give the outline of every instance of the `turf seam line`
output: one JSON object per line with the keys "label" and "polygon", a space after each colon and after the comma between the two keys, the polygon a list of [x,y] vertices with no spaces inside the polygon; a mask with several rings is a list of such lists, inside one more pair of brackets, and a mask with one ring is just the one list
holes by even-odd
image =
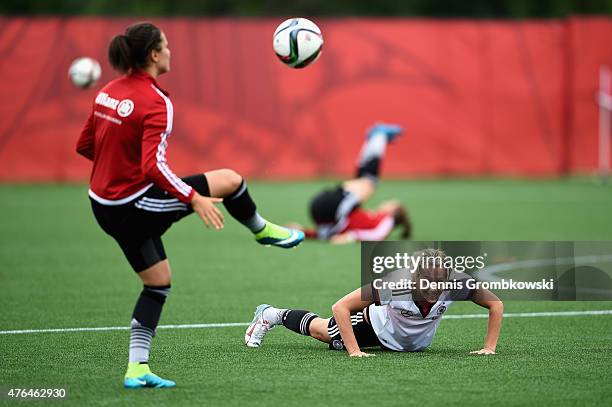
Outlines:
{"label": "turf seam line", "polygon": [[[29,329],[19,330],[8,330],[0,331],[0,335],[17,334],[42,333],[90,332],[94,331],[112,331],[129,330],[131,326],[113,326],[111,327],[92,327],[70,328]],[[503,318],[522,317],[555,317],[572,316],[605,315],[612,315],[612,310],[592,310],[588,311],[569,311],[547,312],[515,313],[505,313]],[[182,324],[160,325],[156,329],[201,329],[214,328],[237,327],[249,326],[251,322],[238,322],[236,323],[212,323],[190,324]],[[469,314],[447,315],[442,319],[446,320],[489,318],[487,313]]]}

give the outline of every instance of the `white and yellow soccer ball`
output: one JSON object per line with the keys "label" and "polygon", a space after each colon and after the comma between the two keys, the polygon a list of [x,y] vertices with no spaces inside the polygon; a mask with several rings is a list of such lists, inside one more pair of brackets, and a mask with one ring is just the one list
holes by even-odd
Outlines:
{"label": "white and yellow soccer ball", "polygon": [[82,57],[74,60],[71,65],[68,71],[69,78],[76,87],[83,89],[87,88],[95,84],[99,79],[101,75],[101,68],[99,63],[94,59],[87,57]]}
{"label": "white and yellow soccer ball", "polygon": [[316,61],[321,54],[321,50],[324,42],[321,31],[317,25],[308,19],[302,18],[291,18],[280,24],[274,33],[273,40],[273,47],[276,54],[281,61],[288,66],[296,69],[305,67]]}

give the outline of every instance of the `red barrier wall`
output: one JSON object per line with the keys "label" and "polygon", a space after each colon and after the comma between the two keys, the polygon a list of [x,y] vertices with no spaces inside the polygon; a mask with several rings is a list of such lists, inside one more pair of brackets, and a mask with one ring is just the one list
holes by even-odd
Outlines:
{"label": "red barrier wall", "polygon": [[[594,170],[597,158],[597,107],[595,100],[600,63],[612,64],[612,19],[603,17],[529,22],[386,19],[317,19],[326,40],[323,56],[312,66],[302,70],[290,70],[277,61],[271,49],[271,37],[278,20],[184,19],[155,20],[168,35],[172,52],[172,71],[159,80],[170,92],[175,106],[175,126],[169,149],[170,165],[182,174],[229,166],[248,176],[268,178],[305,178],[326,175],[351,175],[364,129],[377,119],[398,122],[407,128],[407,137],[390,148],[384,164],[386,176],[493,175],[547,176]],[[0,18],[0,76],[3,82],[0,108],[0,180],[86,180],[90,163],[74,153],[74,145],[98,87],[115,76],[106,60],[107,41],[132,21],[123,19],[54,19]],[[73,59],[87,54],[101,61],[104,75],[96,88],[84,91],[73,88],[67,78],[67,69]]]}

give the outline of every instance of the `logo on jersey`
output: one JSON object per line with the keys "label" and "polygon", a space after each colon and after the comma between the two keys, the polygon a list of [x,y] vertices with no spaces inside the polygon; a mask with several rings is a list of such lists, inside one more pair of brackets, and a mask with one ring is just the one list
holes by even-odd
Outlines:
{"label": "logo on jersey", "polygon": [[118,104],[117,109],[117,114],[122,117],[126,117],[130,115],[133,112],[134,108],[134,102],[129,99],[124,99]]}
{"label": "logo on jersey", "polygon": [[113,110],[116,110],[118,115],[121,117],[127,117],[133,112],[134,108],[134,103],[129,99],[125,99],[120,101],[110,96],[104,92],[100,92],[95,99],[95,103]]}
{"label": "logo on jersey", "polygon": [[402,310],[401,313],[401,315],[408,318],[408,317],[412,317],[414,314],[414,312],[409,310]]}
{"label": "logo on jersey", "polygon": [[444,313],[447,309],[447,307],[446,306],[442,306],[440,307],[439,307],[437,311],[438,315],[440,315]]}

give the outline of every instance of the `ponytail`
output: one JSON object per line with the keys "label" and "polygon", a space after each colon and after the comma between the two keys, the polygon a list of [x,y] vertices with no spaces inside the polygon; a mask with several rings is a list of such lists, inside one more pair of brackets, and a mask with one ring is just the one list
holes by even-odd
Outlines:
{"label": "ponytail", "polygon": [[111,66],[116,70],[123,73],[127,73],[134,65],[132,53],[128,41],[128,36],[121,34],[113,37],[109,45],[108,56]]}
{"label": "ponytail", "polygon": [[150,53],[153,49],[157,50],[161,50],[161,33],[160,29],[151,23],[146,22],[142,22],[131,25],[127,28],[124,34],[117,35],[110,41],[108,52],[108,56],[111,66],[119,72],[126,73],[132,69],[137,68],[145,68],[149,62],[148,58]]}

